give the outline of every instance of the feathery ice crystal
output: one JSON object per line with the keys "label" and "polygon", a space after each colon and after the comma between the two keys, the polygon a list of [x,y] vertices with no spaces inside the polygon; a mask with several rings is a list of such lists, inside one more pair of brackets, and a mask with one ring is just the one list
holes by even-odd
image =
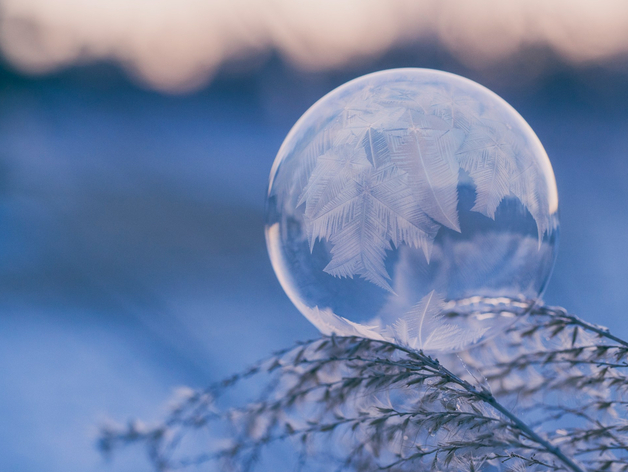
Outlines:
{"label": "feathery ice crystal", "polygon": [[267,201],[266,232],[269,253],[280,283],[296,306],[323,334],[352,335],[395,342],[426,351],[456,351],[499,332],[538,300],[550,275],[554,261],[558,229],[558,197],[551,164],[539,140],[524,119],[500,97],[476,83],[453,74],[423,69],[396,69],[366,75],[337,88],[312,106],[290,131],[277,156],[271,172]]}

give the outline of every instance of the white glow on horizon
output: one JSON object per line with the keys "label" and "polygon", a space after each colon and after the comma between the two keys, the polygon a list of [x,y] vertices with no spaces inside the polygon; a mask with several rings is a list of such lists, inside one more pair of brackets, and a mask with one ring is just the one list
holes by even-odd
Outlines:
{"label": "white glow on horizon", "polygon": [[628,52],[628,3],[623,0],[510,0],[386,0],[178,0],[110,0],[103,2],[92,0],[0,0],[0,46],[6,58],[18,69],[31,73],[43,73],[78,62],[106,59],[116,60],[151,87],[174,92],[192,89],[205,84],[223,63],[262,54],[273,49],[299,68],[311,70],[338,68],[352,60],[381,54],[393,46],[428,39],[439,41],[462,61],[475,68],[500,60],[527,46],[547,46],[572,62],[603,61]]}

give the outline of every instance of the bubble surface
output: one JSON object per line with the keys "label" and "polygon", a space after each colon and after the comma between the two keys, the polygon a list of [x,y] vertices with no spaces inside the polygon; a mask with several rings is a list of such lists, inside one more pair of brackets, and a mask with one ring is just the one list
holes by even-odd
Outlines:
{"label": "bubble surface", "polygon": [[283,143],[272,167],[266,205],[266,238],[270,258],[281,285],[297,308],[324,334],[353,335],[385,340],[427,351],[454,351],[482,341],[504,329],[539,300],[553,268],[558,236],[558,198],[553,170],[541,143],[524,119],[500,97],[473,81],[448,73],[425,69],[395,69],[366,75],[340,86],[318,101],[299,119]]}

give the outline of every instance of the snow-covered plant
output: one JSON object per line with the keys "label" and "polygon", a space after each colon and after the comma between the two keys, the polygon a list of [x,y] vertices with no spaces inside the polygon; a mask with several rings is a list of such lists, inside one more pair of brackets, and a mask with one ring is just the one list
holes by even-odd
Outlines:
{"label": "snow-covered plant", "polygon": [[[418,334],[404,345],[355,337],[326,337],[303,343],[278,353],[243,372],[201,391],[185,391],[162,423],[148,427],[136,422],[102,427],[99,445],[105,454],[132,443],[144,443],[155,470],[166,471],[181,469],[239,471],[265,470],[362,471],[526,471],[611,472],[628,471],[628,424],[626,391],[628,387],[628,343],[611,334],[607,329],[586,322],[558,308],[538,307],[503,334],[459,353],[442,355],[438,359],[423,352],[429,341]],[[457,313],[448,313],[441,316],[456,317]],[[418,328],[404,329],[405,334]]]}

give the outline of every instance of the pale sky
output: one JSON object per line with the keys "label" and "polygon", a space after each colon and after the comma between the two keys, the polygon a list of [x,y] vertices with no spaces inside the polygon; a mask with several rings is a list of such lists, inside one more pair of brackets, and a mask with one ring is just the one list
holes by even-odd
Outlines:
{"label": "pale sky", "polygon": [[28,73],[45,73],[77,62],[104,59],[117,61],[135,77],[153,88],[173,92],[193,89],[207,83],[216,69],[226,61],[245,60],[274,50],[296,67],[307,69],[338,68],[352,60],[381,54],[395,45],[410,44],[423,40],[437,41],[470,67],[480,67],[498,61],[524,47],[533,45],[549,47],[570,62],[605,62],[628,52],[628,1],[622,0],[300,0],[0,0],[0,47],[3,54],[14,67]]}

